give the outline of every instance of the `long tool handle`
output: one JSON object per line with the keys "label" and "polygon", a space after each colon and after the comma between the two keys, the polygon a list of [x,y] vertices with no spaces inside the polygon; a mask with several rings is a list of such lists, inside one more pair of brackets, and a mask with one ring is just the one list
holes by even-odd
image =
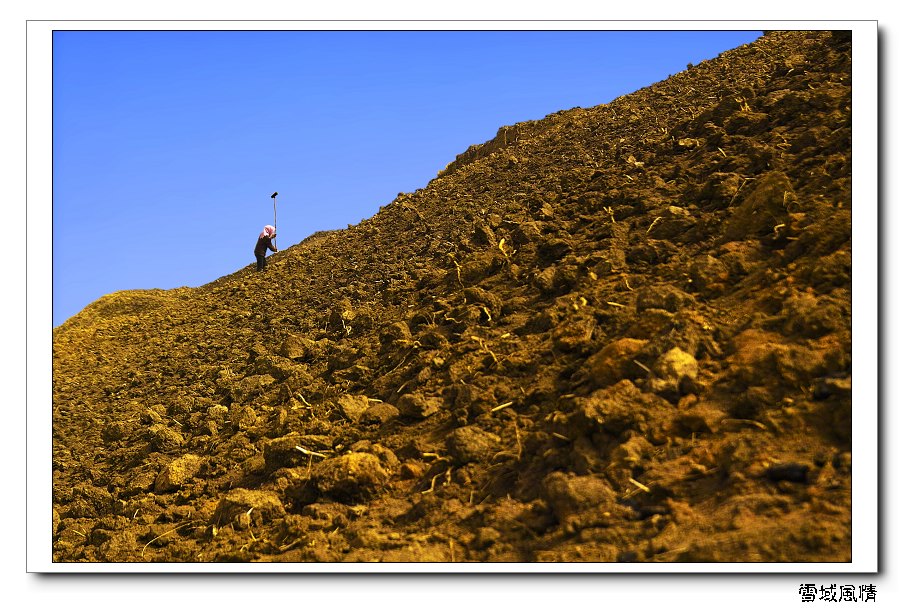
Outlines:
{"label": "long tool handle", "polygon": [[278,192],[274,192],[271,196],[273,200],[274,212],[274,223],[273,225],[275,229],[278,228],[277,224],[277,220],[276,197],[278,194]]}

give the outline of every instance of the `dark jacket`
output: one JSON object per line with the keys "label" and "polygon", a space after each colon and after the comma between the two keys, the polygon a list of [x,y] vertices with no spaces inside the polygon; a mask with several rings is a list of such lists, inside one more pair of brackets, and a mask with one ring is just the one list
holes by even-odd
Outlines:
{"label": "dark jacket", "polygon": [[266,255],[267,249],[269,249],[274,252],[276,252],[279,250],[273,245],[270,237],[265,236],[258,239],[254,251],[254,255],[261,257]]}

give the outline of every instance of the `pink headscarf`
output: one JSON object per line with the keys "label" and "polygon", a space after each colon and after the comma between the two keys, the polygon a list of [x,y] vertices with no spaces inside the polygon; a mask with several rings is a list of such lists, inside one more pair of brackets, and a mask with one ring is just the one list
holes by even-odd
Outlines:
{"label": "pink headscarf", "polygon": [[263,231],[259,236],[259,238],[269,237],[271,238],[276,235],[276,230],[274,226],[270,225],[266,225],[263,230]]}

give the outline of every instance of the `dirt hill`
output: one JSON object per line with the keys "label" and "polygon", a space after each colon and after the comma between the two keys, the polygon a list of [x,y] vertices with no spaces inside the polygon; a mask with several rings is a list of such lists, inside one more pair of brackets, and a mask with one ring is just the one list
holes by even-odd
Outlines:
{"label": "dirt hill", "polygon": [[491,142],[469,148],[423,189],[399,197],[356,227],[316,235],[271,257],[265,274],[248,267],[201,287],[162,291],[125,291],[105,296],[53,331],[53,556],[59,562],[537,561],[665,562],[846,561],[851,560],[851,49],[849,32],[772,32],[746,45],[605,105],[561,111],[540,120],[503,128]]}

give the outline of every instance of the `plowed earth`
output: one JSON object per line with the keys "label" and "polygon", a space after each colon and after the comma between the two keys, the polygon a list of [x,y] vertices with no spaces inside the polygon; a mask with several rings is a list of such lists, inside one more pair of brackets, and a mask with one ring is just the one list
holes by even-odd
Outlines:
{"label": "plowed earth", "polygon": [[119,292],[102,298],[53,331],[53,560],[95,562],[648,562],[849,561],[851,557],[851,47],[845,32],[773,32],[604,106],[570,110],[500,130],[496,139],[467,150],[423,189],[399,197],[356,227],[318,234],[272,256],[264,274],[250,266],[199,288]]}

